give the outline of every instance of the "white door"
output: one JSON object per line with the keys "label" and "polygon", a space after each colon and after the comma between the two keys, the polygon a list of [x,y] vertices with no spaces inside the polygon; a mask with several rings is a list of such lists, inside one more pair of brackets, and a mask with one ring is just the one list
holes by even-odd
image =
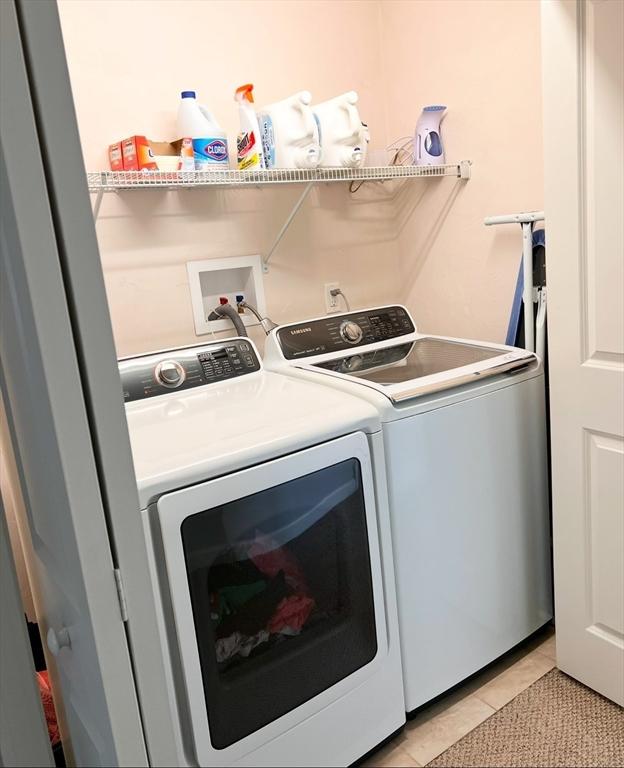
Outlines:
{"label": "white door", "polygon": [[548,254],[548,294],[551,395],[555,585],[558,666],[565,672],[622,705],[624,701],[624,118],[624,3],[613,0],[547,0],[542,3],[544,81],[545,189]]}
{"label": "white door", "polygon": [[[41,125],[33,105],[37,96],[31,86],[28,54],[24,44],[25,13],[54,10],[53,4],[0,2],[1,65],[0,70],[3,107],[0,111],[0,187],[2,195],[0,238],[0,383],[8,426],[3,439],[14,455],[14,490],[24,498],[23,532],[40,628],[48,639],[47,659],[68,763],[87,766],[148,765],[127,638],[119,602],[86,394],[81,381],[76,336],[60,255],[64,246],[60,233],[58,212],[49,191],[49,168],[44,168],[45,146]],[[60,29],[47,25],[48,43],[62,56]],[[64,146],[67,151],[80,153],[75,137]],[[67,112],[65,124],[71,126],[72,111]]]}

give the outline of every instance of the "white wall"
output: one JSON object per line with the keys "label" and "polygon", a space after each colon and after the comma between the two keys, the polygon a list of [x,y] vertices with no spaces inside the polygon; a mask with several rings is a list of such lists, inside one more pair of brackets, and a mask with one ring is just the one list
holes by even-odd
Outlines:
{"label": "white wall", "polygon": [[[474,179],[466,184],[447,179],[365,186],[354,196],[345,185],[316,187],[276,252],[265,284],[268,312],[278,323],[324,313],[323,283],[338,280],[354,307],[406,300],[423,330],[502,340],[520,254],[519,234],[514,229],[487,231],[482,224],[483,215],[542,206],[538,0],[424,0],[400,2],[393,0],[256,0],[158,0],[58,0],[86,165],[89,170],[105,169],[107,144],[136,132],[161,140],[175,137],[175,117],[180,89],[193,88],[218,115],[232,142],[238,127],[233,92],[240,83],[253,81],[259,106],[306,87],[318,101],[354,87],[360,94],[361,115],[371,127],[371,149],[383,149],[390,140],[412,132],[422,104],[442,101],[450,106],[443,130],[450,160],[474,159]],[[266,252],[301,190],[295,186],[254,190],[133,191],[104,197],[97,228],[119,355],[196,342],[185,265],[187,260]]]}
{"label": "white wall", "polygon": [[[195,88],[234,138],[239,125],[233,90],[243,82],[253,81],[259,106],[306,87],[318,101],[354,87],[360,93],[361,115],[371,123],[374,145],[385,147],[378,19],[379,8],[376,2],[205,2],[201,0],[124,2],[61,0],[59,5],[86,166],[94,171],[106,166],[106,146],[112,141],[138,132],[160,140],[175,137],[175,116],[181,89]],[[185,265],[188,260],[267,252],[302,188],[294,186],[256,190],[164,192],[137,191],[105,196],[97,227],[118,352],[121,356],[151,349],[196,342]],[[265,284],[268,311],[277,322],[324,313],[323,283],[339,280],[354,306],[394,301],[398,293],[398,253],[387,208],[354,204],[346,185],[315,188],[274,256]]]}
{"label": "white wall", "polygon": [[449,160],[473,159],[473,178],[466,184],[432,180],[423,185],[410,185],[403,198],[402,230],[398,233],[401,283],[405,291],[405,300],[423,331],[478,339],[504,341],[521,253],[520,226],[484,227],[484,216],[543,209],[543,182],[541,92],[540,9],[538,0],[384,0],[382,7],[382,50],[389,140],[407,134],[418,119],[422,104],[444,104],[450,107],[440,129]]}

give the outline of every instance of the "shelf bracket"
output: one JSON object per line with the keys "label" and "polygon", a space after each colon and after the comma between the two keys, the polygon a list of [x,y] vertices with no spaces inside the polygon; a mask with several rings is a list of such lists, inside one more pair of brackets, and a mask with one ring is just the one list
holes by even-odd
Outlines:
{"label": "shelf bracket", "polygon": [[103,187],[97,190],[96,197],[93,209],[93,213],[94,221],[97,221],[101,204],[102,202],[104,191]]}
{"label": "shelf bracket", "polygon": [[462,179],[467,180],[471,178],[471,165],[472,165],[471,161],[465,161],[467,160],[459,162],[459,177]]}
{"label": "shelf bracket", "polygon": [[263,272],[268,272],[268,264],[278,246],[291,224],[305,200],[310,191],[314,185],[316,181],[309,181],[306,185],[279,232],[266,256],[263,259]]}

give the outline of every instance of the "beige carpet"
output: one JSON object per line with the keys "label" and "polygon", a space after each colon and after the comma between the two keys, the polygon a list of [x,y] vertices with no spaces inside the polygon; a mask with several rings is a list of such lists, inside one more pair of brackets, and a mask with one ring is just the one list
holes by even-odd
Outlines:
{"label": "beige carpet", "polygon": [[621,708],[555,669],[544,676],[470,733],[427,765],[433,768],[546,768],[624,767],[624,712]]}

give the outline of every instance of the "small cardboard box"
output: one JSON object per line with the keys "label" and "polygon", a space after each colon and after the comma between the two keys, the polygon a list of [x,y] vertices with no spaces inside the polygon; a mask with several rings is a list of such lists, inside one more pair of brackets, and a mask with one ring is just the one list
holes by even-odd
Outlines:
{"label": "small cardboard box", "polygon": [[122,146],[121,142],[117,142],[110,145],[108,149],[109,164],[112,171],[119,171],[123,170],[123,163]]}
{"label": "small cardboard box", "polygon": [[159,170],[157,158],[163,156],[180,158],[177,169],[188,169],[188,157],[192,158],[192,142],[188,139],[180,139],[174,142],[157,142],[149,140],[144,136],[137,135],[125,139],[121,142],[123,161],[123,169],[127,171],[150,170]]}
{"label": "small cardboard box", "polygon": [[157,165],[154,159],[154,154],[150,148],[150,143],[145,136],[136,135],[125,139],[121,142],[122,146],[123,164],[124,171],[136,171],[145,169],[152,170],[157,170]]}

